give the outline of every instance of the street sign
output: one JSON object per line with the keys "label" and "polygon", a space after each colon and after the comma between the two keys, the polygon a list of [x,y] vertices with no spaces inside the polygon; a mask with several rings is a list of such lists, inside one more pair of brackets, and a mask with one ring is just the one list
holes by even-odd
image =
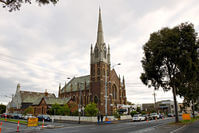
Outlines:
{"label": "street sign", "polygon": [[190,114],[183,114],[182,116],[183,120],[191,120],[191,118]]}
{"label": "street sign", "polygon": [[28,121],[28,127],[38,126],[38,118],[29,118]]}

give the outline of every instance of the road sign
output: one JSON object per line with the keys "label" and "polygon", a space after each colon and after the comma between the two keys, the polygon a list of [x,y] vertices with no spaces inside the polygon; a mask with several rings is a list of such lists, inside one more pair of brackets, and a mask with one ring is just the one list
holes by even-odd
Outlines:
{"label": "road sign", "polygon": [[38,126],[38,118],[29,118],[28,121],[28,127],[37,126]]}
{"label": "road sign", "polygon": [[191,118],[190,114],[183,114],[182,116],[183,120],[191,120]]}

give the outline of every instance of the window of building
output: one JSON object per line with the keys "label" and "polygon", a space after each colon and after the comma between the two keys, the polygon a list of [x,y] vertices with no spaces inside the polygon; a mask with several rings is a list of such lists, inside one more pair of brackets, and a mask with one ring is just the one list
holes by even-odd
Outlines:
{"label": "window of building", "polygon": [[96,95],[94,98],[94,103],[96,103],[97,105],[98,101],[98,97]]}

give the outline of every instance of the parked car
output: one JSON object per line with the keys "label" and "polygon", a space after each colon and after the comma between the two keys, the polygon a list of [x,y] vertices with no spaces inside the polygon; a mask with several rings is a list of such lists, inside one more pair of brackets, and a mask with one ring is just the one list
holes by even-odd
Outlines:
{"label": "parked car", "polygon": [[168,113],[168,115],[166,116],[170,117],[174,117],[174,114],[172,113]]}
{"label": "parked car", "polygon": [[151,119],[157,119],[155,118],[159,119],[160,118],[158,114],[156,113],[152,113],[149,115],[153,118]]}
{"label": "parked car", "polygon": [[146,114],[142,116],[145,117],[145,120],[152,120],[152,116],[151,118],[150,115]]}
{"label": "parked car", "polygon": [[24,116],[24,119],[27,120],[30,118],[33,118],[33,115],[32,114],[28,114]]}
{"label": "parked car", "polygon": [[134,121],[144,121],[145,119],[145,117],[140,114],[135,114],[132,119]]}
{"label": "parked car", "polygon": [[43,121],[44,118],[44,121],[51,121],[50,115],[38,115],[37,117],[39,121]]}
{"label": "parked car", "polygon": [[17,119],[22,119],[22,114],[14,114],[14,117],[12,118]]}
{"label": "parked car", "polygon": [[10,113],[3,113],[1,116],[1,118],[11,118],[12,116],[12,114]]}
{"label": "parked car", "polygon": [[164,118],[164,115],[160,113],[159,112],[159,117],[160,119]]}

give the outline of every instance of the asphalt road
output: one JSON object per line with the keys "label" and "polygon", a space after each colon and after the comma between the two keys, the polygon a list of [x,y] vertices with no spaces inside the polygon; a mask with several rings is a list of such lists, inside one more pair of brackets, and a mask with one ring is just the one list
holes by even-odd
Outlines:
{"label": "asphalt road", "polygon": [[[174,118],[166,118],[168,119],[160,120],[155,120],[147,122],[146,121],[140,122],[131,122],[133,121],[119,123],[115,124],[99,124],[101,125],[93,124],[79,124],[81,125],[74,123],[55,123],[56,126],[60,126],[60,128],[50,129],[44,128],[46,129],[41,129],[41,127],[31,127],[33,128],[28,127],[25,125],[20,125],[20,132],[25,133],[56,133],[54,132],[61,133],[169,133],[179,128],[179,127],[175,125],[168,125],[168,123],[173,122],[174,122]],[[5,122],[3,122],[2,129],[2,133],[11,133],[16,132],[17,128],[17,124]],[[47,123],[50,124],[52,123]]]}
{"label": "asphalt road", "polygon": [[69,126],[61,128],[53,129],[47,129],[40,132],[45,133],[52,133],[56,132],[63,133],[61,132],[74,133],[112,133],[145,133],[143,132],[150,133],[167,133],[178,128],[177,126],[173,127],[166,127],[163,132],[162,128],[166,125],[171,122],[175,122],[173,118],[169,118],[164,120],[159,120],[155,121],[155,120],[147,122],[146,121],[140,122],[129,122],[113,124],[109,124],[99,125],[95,124],[89,125],[81,125]]}

